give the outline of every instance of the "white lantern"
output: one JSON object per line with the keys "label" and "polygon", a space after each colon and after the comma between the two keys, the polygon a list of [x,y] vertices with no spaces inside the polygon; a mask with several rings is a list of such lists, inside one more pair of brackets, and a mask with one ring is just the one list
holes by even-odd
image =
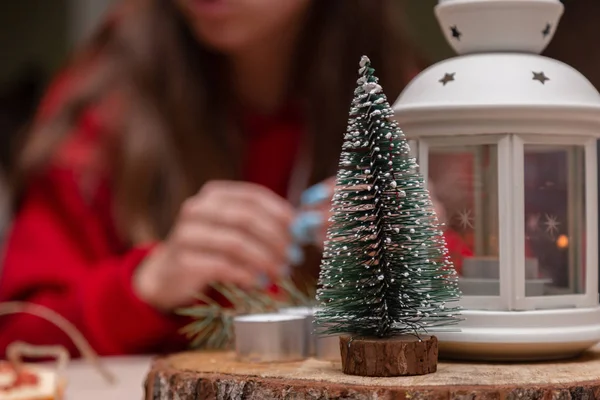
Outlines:
{"label": "white lantern", "polygon": [[459,325],[460,331],[439,333],[440,350],[445,356],[478,359],[550,359],[576,355],[600,340],[600,309],[598,301],[597,164],[596,141],[600,134],[600,95],[590,82],[577,71],[564,63],[539,55],[551,39],[563,12],[560,0],[440,0],[434,11],[448,41],[460,55],[438,63],[425,70],[409,84],[394,105],[395,114],[410,142],[424,174],[445,215],[448,245],[460,276],[465,320]]}

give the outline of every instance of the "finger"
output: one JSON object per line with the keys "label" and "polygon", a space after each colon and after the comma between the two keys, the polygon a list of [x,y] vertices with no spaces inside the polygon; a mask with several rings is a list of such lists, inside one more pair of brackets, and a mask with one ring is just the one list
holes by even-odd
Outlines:
{"label": "finger", "polygon": [[304,191],[301,197],[301,202],[302,206],[310,207],[324,202],[328,202],[333,195],[335,184],[335,178],[331,178],[313,186]]}
{"label": "finger", "polygon": [[290,229],[294,242],[301,244],[306,244],[313,243],[316,237],[316,234],[321,226],[325,224],[323,217],[323,212],[311,211],[306,211],[298,214]]}
{"label": "finger", "polygon": [[207,190],[207,196],[213,196],[221,201],[226,201],[235,202],[246,207],[251,207],[265,216],[271,218],[278,223],[285,227],[289,227],[294,218],[295,210],[288,201],[263,186],[245,182],[215,181],[217,182],[209,182],[203,189]]}
{"label": "finger", "polygon": [[[298,244],[293,244],[288,248],[287,255],[287,260],[290,265],[294,266],[298,266],[302,264],[305,260],[305,256],[302,248]],[[284,276],[289,276],[289,270],[286,264],[283,271]]]}
{"label": "finger", "polygon": [[255,286],[258,280],[258,275],[251,272],[251,270],[232,265],[228,259],[219,255],[207,253],[199,253],[187,252],[182,255],[180,261],[190,279],[197,279],[198,283],[196,290],[204,290],[206,286],[217,282],[227,284],[232,284],[244,288],[250,288]]}
{"label": "finger", "polygon": [[287,249],[292,240],[289,228],[285,228],[260,214],[247,207],[241,207],[229,204],[229,205],[212,202],[204,207],[201,213],[196,216],[217,229],[219,229],[223,227],[236,230],[240,230],[251,237],[265,247],[267,253],[272,253],[279,263],[285,263],[287,255]]}
{"label": "finger", "polygon": [[234,266],[228,265],[228,266],[219,268],[214,270],[213,273],[216,281],[226,284],[232,284],[244,289],[250,289],[256,287],[259,283],[261,275],[254,274],[250,269],[239,266]]}
{"label": "finger", "polygon": [[[202,218],[216,225],[224,225],[229,227],[242,229],[251,234],[279,258],[281,262],[285,262],[287,249],[291,240],[289,229],[293,212],[289,203],[267,189],[257,185],[238,182],[224,182],[216,181],[205,185],[204,194],[195,199],[190,199],[186,204],[184,214],[186,218]],[[282,215],[277,216],[277,204],[283,205]]]}
{"label": "finger", "polygon": [[224,257],[232,264],[237,264],[246,266],[250,269],[257,273],[265,273],[274,278],[278,277],[282,272],[283,262],[258,241],[251,236],[239,230],[200,224],[188,223],[179,228],[176,239],[179,246],[186,250],[201,252],[207,252]]}

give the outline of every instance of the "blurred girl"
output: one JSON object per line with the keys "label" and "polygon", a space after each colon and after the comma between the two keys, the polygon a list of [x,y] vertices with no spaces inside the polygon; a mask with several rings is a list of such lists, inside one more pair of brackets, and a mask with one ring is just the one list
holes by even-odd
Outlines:
{"label": "blurred girl", "polygon": [[[91,40],[71,60],[50,88],[22,153],[17,181],[18,207],[6,249],[0,286],[0,300],[22,300],[44,305],[60,313],[79,327],[100,354],[114,354],[167,351],[183,345],[177,331],[184,322],[172,314],[175,309],[193,303],[195,294],[214,281],[249,286],[265,275],[274,279],[285,273],[285,264],[302,262],[302,253],[292,246],[289,229],[302,190],[335,174],[360,56],[369,55],[392,102],[418,69],[415,56],[402,37],[402,11],[398,0],[131,0],[120,4]],[[36,344],[63,344],[76,353],[66,336],[42,320],[29,316],[19,316],[0,321],[0,348],[17,339]],[[319,263],[316,257],[297,270],[313,277]]]}

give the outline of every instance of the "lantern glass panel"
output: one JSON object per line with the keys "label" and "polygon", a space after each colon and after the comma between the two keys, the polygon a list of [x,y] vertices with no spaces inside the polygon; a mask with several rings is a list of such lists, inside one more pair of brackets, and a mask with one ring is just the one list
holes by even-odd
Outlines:
{"label": "lantern glass panel", "polygon": [[581,294],[585,292],[585,249],[584,245],[586,225],[585,216],[585,154],[583,146],[524,144],[525,259],[525,295],[531,296]]}
{"label": "lantern glass panel", "polygon": [[499,261],[498,174],[498,145],[492,144],[462,146],[430,146],[428,167],[429,185],[446,228],[444,232],[449,252],[459,276],[459,284],[464,295],[477,296],[500,296]]}

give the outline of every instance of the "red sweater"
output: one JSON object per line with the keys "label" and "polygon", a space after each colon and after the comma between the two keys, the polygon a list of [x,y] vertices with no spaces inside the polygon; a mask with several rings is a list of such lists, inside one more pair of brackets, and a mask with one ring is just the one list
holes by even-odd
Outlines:
{"label": "red sweater", "polygon": [[[97,112],[89,111],[84,117],[65,145],[58,151],[58,162],[49,167],[43,175],[30,184],[10,230],[0,278],[0,301],[17,300],[37,303],[53,309],[76,325],[99,354],[106,355],[171,351],[183,348],[186,341],[177,332],[187,321],[181,318],[161,314],[137,298],[132,290],[131,281],[133,272],[151,249],[152,245],[125,249],[115,230],[110,216],[111,196],[109,185],[104,185],[90,195],[83,190],[79,177],[99,147],[102,138],[104,122]],[[267,186],[281,195],[285,193],[302,132],[300,121],[292,114],[286,113],[277,118],[249,117],[243,121],[248,140],[245,171],[247,180]],[[48,322],[37,317],[24,314],[0,318],[0,348],[3,353],[10,342],[20,340],[35,344],[64,344],[75,356],[78,352],[64,333]],[[63,101],[64,94],[72,82],[68,79],[58,81],[50,91],[40,110],[40,120],[54,113]]]}

